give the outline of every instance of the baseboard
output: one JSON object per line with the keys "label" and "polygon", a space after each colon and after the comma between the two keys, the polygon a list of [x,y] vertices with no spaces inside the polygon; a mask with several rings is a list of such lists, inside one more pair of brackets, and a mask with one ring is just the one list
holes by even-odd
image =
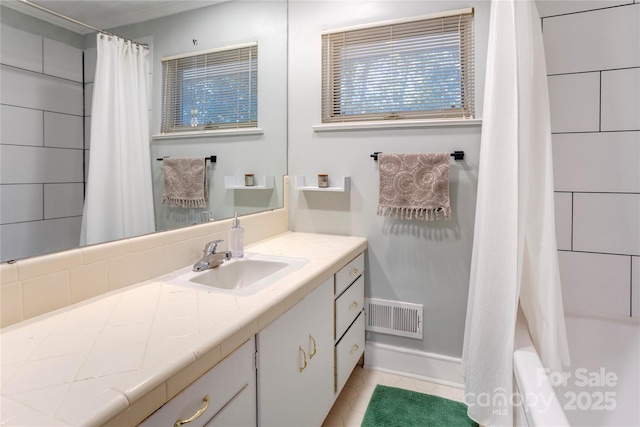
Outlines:
{"label": "baseboard", "polygon": [[444,385],[460,388],[464,388],[464,379],[462,375],[462,359],[436,354],[371,342],[366,342],[364,362],[365,367]]}

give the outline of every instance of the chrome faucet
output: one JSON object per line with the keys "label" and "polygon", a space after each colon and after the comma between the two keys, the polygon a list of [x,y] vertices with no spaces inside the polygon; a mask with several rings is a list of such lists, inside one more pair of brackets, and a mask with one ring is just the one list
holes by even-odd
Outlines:
{"label": "chrome faucet", "polygon": [[225,261],[231,259],[231,252],[227,251],[218,253],[216,252],[217,248],[217,244],[222,242],[225,240],[214,240],[214,241],[207,243],[203,252],[204,252],[203,258],[199,261],[193,266],[193,271],[206,271],[204,270],[215,268],[219,266]]}

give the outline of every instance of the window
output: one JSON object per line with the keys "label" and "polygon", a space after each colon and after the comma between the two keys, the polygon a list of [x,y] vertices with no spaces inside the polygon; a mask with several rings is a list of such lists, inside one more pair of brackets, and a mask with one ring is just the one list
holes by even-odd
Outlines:
{"label": "window", "polygon": [[236,128],[257,127],[257,83],[258,51],[257,42],[246,45],[229,47],[192,55],[183,55],[163,59],[163,112],[161,129],[162,133]]}
{"label": "window", "polygon": [[380,120],[474,118],[474,69],[473,8],[449,13],[435,18],[418,18],[408,21],[374,24],[350,29],[325,32],[322,37],[323,94],[322,123]]}

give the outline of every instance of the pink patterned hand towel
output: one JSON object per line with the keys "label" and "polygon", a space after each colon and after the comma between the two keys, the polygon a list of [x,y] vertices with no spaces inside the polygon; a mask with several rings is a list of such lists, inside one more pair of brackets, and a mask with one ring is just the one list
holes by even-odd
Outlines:
{"label": "pink patterned hand towel", "polygon": [[377,212],[378,216],[385,216],[406,219],[436,220],[441,218],[441,214],[446,219],[450,219],[451,213],[449,194],[449,153],[415,153],[411,154],[381,153],[378,155],[379,173],[379,204]]}
{"label": "pink patterned hand towel", "polygon": [[164,188],[162,199],[162,204],[168,203],[169,207],[202,208],[207,206],[206,199],[207,201],[206,162],[204,158],[163,158]]}

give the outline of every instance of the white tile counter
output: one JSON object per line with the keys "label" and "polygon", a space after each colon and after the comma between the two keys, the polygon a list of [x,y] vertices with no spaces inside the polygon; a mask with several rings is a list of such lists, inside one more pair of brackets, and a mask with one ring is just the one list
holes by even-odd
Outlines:
{"label": "white tile counter", "polygon": [[365,238],[289,232],[250,246],[248,252],[306,258],[311,261],[305,266],[253,295],[237,296],[206,290],[200,287],[183,287],[150,280],[99,296],[2,329],[0,335],[1,363],[1,425],[80,425],[84,426],[113,425],[135,425],[303,298],[307,294],[367,247]]}

